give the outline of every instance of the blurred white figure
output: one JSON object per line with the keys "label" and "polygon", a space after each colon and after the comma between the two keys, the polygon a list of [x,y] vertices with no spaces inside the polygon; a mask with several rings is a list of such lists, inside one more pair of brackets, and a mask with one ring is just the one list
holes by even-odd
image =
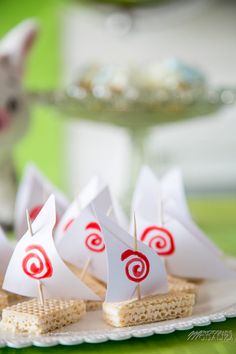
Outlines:
{"label": "blurred white figure", "polygon": [[22,86],[22,82],[25,60],[37,35],[37,24],[32,20],[26,20],[17,26],[7,34],[0,41],[0,225],[9,226],[12,224],[14,207],[16,186],[14,166],[12,160],[12,152],[15,144],[25,133],[27,129],[29,121],[29,113],[26,96]]}
{"label": "blurred white figure", "polygon": [[28,210],[31,222],[33,222],[41,210],[44,204],[50,195],[53,194],[55,195],[56,205],[56,211],[57,217],[56,226],[67,208],[69,204],[67,197],[47,179],[47,178],[34,164],[30,163],[25,168],[24,174],[18,187],[15,204],[15,214],[14,225],[16,237],[17,239],[21,238],[27,229],[27,223],[25,215],[25,211]]}

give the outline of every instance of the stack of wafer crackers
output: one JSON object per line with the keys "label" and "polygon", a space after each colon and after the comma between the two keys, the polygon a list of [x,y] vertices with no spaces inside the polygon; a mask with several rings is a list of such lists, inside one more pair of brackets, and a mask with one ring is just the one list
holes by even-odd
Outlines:
{"label": "stack of wafer crackers", "polygon": [[118,327],[132,326],[147,323],[155,322],[190,316],[195,302],[195,296],[196,295],[182,292],[172,292],[165,295],[151,296],[138,300],[136,299],[124,302],[108,303],[103,303],[104,318],[107,323],[113,326]]}
{"label": "stack of wafer crackers", "polygon": [[78,321],[85,314],[86,310],[85,301],[79,300],[46,299],[42,305],[36,298],[31,300],[19,303],[10,307],[6,307],[2,312],[2,319],[1,324],[4,329],[10,331],[36,335],[46,333]]}

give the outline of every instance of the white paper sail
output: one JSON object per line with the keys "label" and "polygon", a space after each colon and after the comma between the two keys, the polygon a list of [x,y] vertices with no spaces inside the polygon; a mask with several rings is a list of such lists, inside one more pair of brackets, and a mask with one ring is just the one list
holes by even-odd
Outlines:
{"label": "white paper sail", "polygon": [[182,174],[179,168],[174,168],[165,174],[161,180],[161,184],[164,196],[167,196],[165,205],[167,212],[173,215],[184,224],[188,227],[192,234],[199,238],[209,249],[221,257],[222,252],[204,233],[198,226],[194,221],[189,211],[185,194]]}
{"label": "white paper sail", "polygon": [[76,266],[77,268],[82,269],[89,259],[89,265],[87,271],[99,279],[105,282],[107,281],[105,246],[100,227],[94,214],[88,205],[75,220],[72,226],[61,240],[57,247],[59,253],[62,259]]}
{"label": "white paper sail", "polygon": [[9,262],[14,249],[13,245],[10,243],[0,225],[0,279],[4,276]]}
{"label": "white paper sail", "polygon": [[155,251],[161,256],[165,258],[166,266],[169,273],[176,276],[195,279],[222,279],[236,277],[236,273],[229,268],[220,257],[213,252],[210,252],[208,247],[192,234],[187,225],[183,225],[179,220],[165,214],[162,225],[156,223],[155,220],[149,221],[145,220],[136,212],[137,222],[137,234],[139,239]]}
{"label": "white paper sail", "polygon": [[[222,254],[221,250],[214,244],[194,222],[188,210],[188,209],[184,192],[182,176],[179,169],[174,169],[165,175],[161,180],[157,178],[150,168],[147,166],[143,166],[138,179],[133,197],[132,208],[140,217],[146,220],[155,220],[155,222],[159,222],[157,219],[162,212],[160,209],[164,207],[165,210],[166,205],[175,205],[175,209],[178,215],[178,217],[182,222],[187,224],[191,234],[198,238],[202,243],[208,247],[210,251],[218,255]],[[171,206],[172,212],[174,210]]]}
{"label": "white paper sail", "polygon": [[27,208],[30,214],[31,221],[33,221],[45,202],[48,198],[52,192],[55,196],[56,200],[57,220],[57,224],[64,213],[69,204],[67,199],[64,194],[54,187],[40,171],[32,164],[30,164],[26,167],[25,172],[19,187],[16,200],[15,213],[15,229],[17,240],[25,233],[27,229],[27,225],[25,215],[25,211]]}
{"label": "white paper sail", "polygon": [[99,193],[104,187],[104,183],[102,181],[98,176],[94,176],[82,190],[77,197],[68,207],[59,222],[55,231],[54,238],[56,243],[60,242],[67,230],[68,230],[79,214]]}
{"label": "white paper sail", "polygon": [[184,187],[183,178],[181,171],[179,168],[174,168],[166,172],[160,181],[162,190],[163,191],[163,195],[175,201],[176,205],[177,203],[179,213],[183,215],[183,217],[188,218],[192,218],[188,208],[187,200],[186,199]]}
{"label": "white paper sail", "polygon": [[32,225],[33,236],[31,236],[29,231],[20,239],[16,246],[5,275],[3,286],[5,290],[25,296],[34,297],[38,297],[37,282],[40,280],[45,298],[77,298],[89,300],[99,300],[99,297],[91,290],[78,278],[70,271],[60,257],[53,242],[52,232],[56,221],[55,198],[52,194],[47,201],[36,218]]}
{"label": "white paper sail", "polygon": [[174,200],[169,199],[163,204],[165,211],[165,213],[171,218],[177,219],[183,225],[187,228],[192,235],[193,235],[207,247],[210,251],[211,252],[215,253],[218,257],[222,257],[223,253],[203,232],[190,218],[184,218],[182,214],[179,211],[178,206],[174,201]]}
{"label": "white paper sail", "polygon": [[168,292],[167,276],[163,260],[154,251],[143,243],[138,241],[137,244],[137,251],[134,251],[134,240],[132,236],[124,230],[115,222],[96,209],[97,216],[102,229],[103,236],[105,241],[108,267],[108,278],[106,298],[106,302],[117,302],[129,300],[137,296],[136,291],[138,283],[140,287],[141,296],[145,296],[164,293]]}
{"label": "white paper sail", "polygon": [[117,198],[111,193],[113,207],[114,213],[116,216],[118,223],[123,229],[128,230],[129,224],[129,222],[127,217]]}
{"label": "white paper sail", "polygon": [[[71,203],[62,217],[55,231],[54,239],[57,245],[63,238],[65,234],[82,210],[86,207],[93,201],[97,198],[97,202],[101,203],[102,210],[106,211],[106,204],[112,207],[111,211],[111,215],[117,219],[118,223],[124,227],[124,228],[128,228],[128,221],[123,211],[116,198],[112,194],[110,189],[99,177],[95,176],[89,182],[85,187],[79,194],[77,198]],[[99,197],[99,195],[106,187],[107,192]],[[107,200],[102,201],[104,197]]]}
{"label": "white paper sail", "polygon": [[90,273],[99,279],[105,282],[107,281],[107,270],[106,263],[105,246],[99,222],[96,216],[95,209],[99,210],[105,214],[109,213],[110,217],[117,220],[113,207],[110,191],[108,187],[105,187],[93,200],[85,209],[81,211],[70,226],[65,232],[63,236],[57,244],[57,248],[62,258],[79,268],[83,268],[89,258],[89,263],[88,272]]}

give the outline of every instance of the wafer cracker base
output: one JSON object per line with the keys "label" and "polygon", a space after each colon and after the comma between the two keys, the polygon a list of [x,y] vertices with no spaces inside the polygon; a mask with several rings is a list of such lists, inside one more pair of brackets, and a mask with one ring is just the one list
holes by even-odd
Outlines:
{"label": "wafer cracker base", "polygon": [[37,334],[35,335],[46,333],[64,326],[70,324],[77,322],[86,311],[84,301],[78,300],[45,299],[43,306],[36,298],[31,300],[19,303],[10,307],[5,308],[2,313],[1,329],[27,334]]}
{"label": "wafer cracker base", "polygon": [[[89,300],[85,301],[86,303],[86,311],[94,311],[98,310],[102,308],[102,304],[105,298],[106,291],[106,287],[105,283],[104,283],[93,276],[88,272],[87,271],[83,279],[83,282],[101,298],[101,301],[93,301]],[[82,270],[80,269],[68,262],[65,262],[66,264],[75,275],[80,278],[80,277]]]}
{"label": "wafer cracker base", "polygon": [[2,289],[2,285],[3,281],[1,275],[0,278],[0,311],[2,311],[2,309],[12,304],[14,304],[20,301],[22,301],[27,298],[20,295],[12,293]]}
{"label": "wafer cracker base", "polygon": [[181,293],[175,293],[145,297],[140,300],[133,300],[116,303],[103,303],[103,313],[105,321],[109,324],[115,327],[119,327],[132,326],[142,324],[185,317],[191,315],[195,299],[195,295],[186,293],[187,294]]}
{"label": "wafer cracker base", "polygon": [[0,311],[1,311],[6,307],[8,306],[8,296],[5,291],[1,290],[0,291]]}
{"label": "wafer cracker base", "polygon": [[103,301],[96,301],[89,300],[85,301],[86,306],[86,310],[87,312],[96,311],[102,309],[102,307]]}
{"label": "wafer cracker base", "polygon": [[21,296],[5,291],[1,289],[0,290],[0,311],[1,311],[6,307],[12,304],[14,304],[18,302],[23,301],[24,298]]}
{"label": "wafer cracker base", "polygon": [[198,288],[197,284],[195,284],[187,280],[172,276],[169,275],[168,277],[168,281],[169,291],[172,292],[178,292],[191,293],[196,295],[197,293],[197,288]]}
{"label": "wafer cracker base", "polygon": [[93,311],[98,310],[102,308],[102,304],[105,298],[106,291],[106,287],[105,284],[103,284],[94,277],[88,273],[87,272],[83,280],[85,284],[97,294],[101,299],[101,301],[95,301],[87,300],[86,303],[86,311]]}

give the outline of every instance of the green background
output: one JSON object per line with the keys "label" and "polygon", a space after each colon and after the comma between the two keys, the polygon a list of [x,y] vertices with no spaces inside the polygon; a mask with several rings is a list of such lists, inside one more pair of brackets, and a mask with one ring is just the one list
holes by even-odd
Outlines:
{"label": "green background", "polygon": [[[24,79],[26,87],[31,90],[43,89],[48,90],[55,88],[60,84],[59,35],[59,25],[61,9],[64,2],[59,0],[44,0],[40,1],[22,0],[0,0],[0,37],[10,29],[23,20],[30,17],[38,19],[40,27],[40,34],[28,58]],[[63,143],[62,130],[63,124],[56,112],[47,108],[37,107],[33,107],[32,114],[32,122],[28,134],[17,146],[15,152],[15,158],[18,175],[20,176],[25,165],[28,160],[34,161],[49,177],[54,183],[63,188],[62,159]]]}
{"label": "green background", "polygon": [[[60,85],[60,51],[59,40],[61,11],[66,4],[64,0],[43,0],[39,1],[21,0],[0,0],[0,37],[8,30],[22,20],[28,17],[34,17],[38,18],[41,26],[40,35],[28,61],[25,84],[28,89],[52,89]],[[27,161],[32,160],[38,165],[53,182],[63,189],[62,157],[63,145],[63,122],[57,113],[50,108],[33,107],[32,114],[32,122],[29,133],[16,147],[15,158],[18,174],[20,176]],[[42,353],[90,353],[97,352],[116,353],[120,351],[131,354],[147,352],[147,354],[158,353],[201,353],[236,353],[236,341],[229,343],[217,342],[186,341],[189,331],[179,332],[167,335],[157,335],[143,339],[134,339],[122,342],[109,342],[95,345],[87,344],[71,347],[58,346],[53,348],[47,348],[7,349],[0,349],[0,353]],[[208,198],[190,199],[190,208],[195,219],[209,235],[226,253],[236,256],[236,198],[221,197],[219,198]],[[236,320],[232,319],[222,323],[217,323],[207,327],[200,328],[200,330],[232,330],[236,340]]]}

